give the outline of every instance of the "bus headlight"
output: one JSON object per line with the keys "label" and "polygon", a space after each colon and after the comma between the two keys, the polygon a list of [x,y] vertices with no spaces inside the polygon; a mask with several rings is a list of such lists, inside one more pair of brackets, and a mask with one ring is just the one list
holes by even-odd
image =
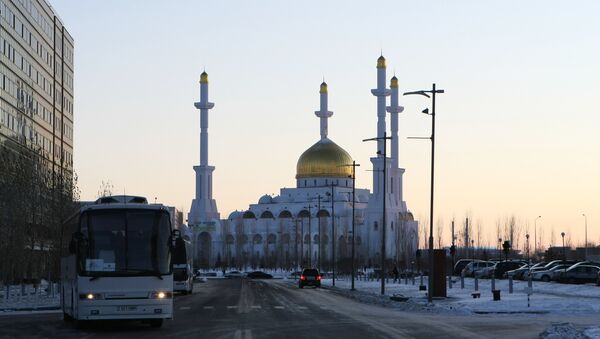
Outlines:
{"label": "bus headlight", "polygon": [[100,293],[85,293],[79,295],[80,299],[85,300],[94,300],[103,299],[103,295]]}
{"label": "bus headlight", "polygon": [[152,292],[150,298],[153,299],[168,299],[172,298],[172,294],[171,292],[167,292],[159,291],[157,292]]}

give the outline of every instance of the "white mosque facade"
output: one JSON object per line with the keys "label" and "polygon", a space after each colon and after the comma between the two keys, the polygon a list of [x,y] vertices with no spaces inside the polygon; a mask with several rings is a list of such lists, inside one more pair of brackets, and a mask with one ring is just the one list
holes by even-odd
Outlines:
{"label": "white mosque facade", "polygon": [[[208,165],[208,112],[214,105],[208,101],[208,76],[203,72],[200,82],[200,101],[194,104],[200,111],[200,166],[193,166],[196,173],[196,193],[188,217],[195,249],[196,267],[280,268],[317,267],[330,271],[335,260],[337,270],[350,270],[353,246],[356,267],[379,266],[381,262],[383,226],[385,229],[385,247],[386,265],[407,266],[417,247],[417,224],[403,199],[403,169],[399,167],[398,116],[403,110],[398,104],[398,80],[393,76],[387,89],[385,60],[382,55],[377,61],[377,87],[371,91],[377,99],[377,137],[382,139],[375,143],[378,156],[371,159],[373,167],[373,192],[363,188],[354,188],[353,158],[328,137],[328,120],[333,114],[328,108],[328,95],[327,84],[323,82],[320,87],[320,109],[314,113],[320,119],[320,139],[301,155],[297,163],[296,188],[281,188],[277,196],[264,195],[245,210],[231,212],[227,219],[221,219],[212,195],[212,174],[215,167]],[[390,149],[384,162],[384,136],[390,137]],[[390,130],[386,125],[386,114],[390,114]],[[385,162],[386,189],[382,188]],[[385,194],[385,227],[383,223],[384,190]],[[387,96],[392,96],[388,107]]]}

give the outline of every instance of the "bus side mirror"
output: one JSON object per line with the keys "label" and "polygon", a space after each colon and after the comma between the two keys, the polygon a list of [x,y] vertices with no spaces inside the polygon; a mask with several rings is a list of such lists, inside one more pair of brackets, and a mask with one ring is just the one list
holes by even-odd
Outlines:
{"label": "bus side mirror", "polygon": [[76,254],[81,242],[83,239],[83,234],[78,231],[73,233],[69,244],[69,253],[72,254]]}
{"label": "bus side mirror", "polygon": [[176,246],[176,241],[181,238],[181,234],[180,230],[174,229],[176,230],[172,230],[171,235],[169,240],[169,244],[171,251],[174,251]]}

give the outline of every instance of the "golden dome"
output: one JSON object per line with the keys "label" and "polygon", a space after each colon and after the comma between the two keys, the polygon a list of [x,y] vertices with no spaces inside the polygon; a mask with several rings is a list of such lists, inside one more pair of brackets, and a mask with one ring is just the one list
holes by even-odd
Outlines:
{"label": "golden dome", "polygon": [[391,78],[390,87],[393,88],[398,88],[398,80],[395,75]]}
{"label": "golden dome", "polygon": [[329,139],[325,138],[316,143],[304,152],[300,157],[297,163],[297,170],[296,179],[319,177],[350,177],[352,174],[352,167],[347,165],[352,164],[352,158],[345,150]]}
{"label": "golden dome", "polygon": [[322,82],[321,86],[320,84],[320,89],[319,93],[326,93],[328,92],[327,85],[325,82]]}
{"label": "golden dome", "polygon": [[377,68],[386,68],[386,59],[382,56],[380,56],[377,61]]}
{"label": "golden dome", "polygon": [[208,76],[206,72],[203,72],[200,77],[200,83],[208,83]]}

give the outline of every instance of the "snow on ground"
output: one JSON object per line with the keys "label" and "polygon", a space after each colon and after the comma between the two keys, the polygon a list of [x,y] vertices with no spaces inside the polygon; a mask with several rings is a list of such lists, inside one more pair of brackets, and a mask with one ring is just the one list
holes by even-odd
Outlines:
{"label": "snow on ground", "polygon": [[600,326],[596,327],[595,325],[594,327],[592,327],[585,329],[583,333],[586,338],[595,339],[600,339]]}
{"label": "snow on ground", "polygon": [[[34,310],[55,309],[60,306],[60,296],[57,292],[53,293],[51,288],[46,284],[37,289],[30,285],[26,285],[22,286],[18,285],[8,287],[4,286],[0,287],[0,314],[6,312],[11,312],[23,310],[29,311]],[[54,291],[58,291],[58,284],[53,284]]]}
{"label": "snow on ground", "polygon": [[[408,303],[419,305],[424,309],[435,312],[470,313],[534,313],[581,314],[600,313],[600,287],[593,284],[575,285],[539,282],[533,282],[533,292],[530,296],[529,305],[526,291],[527,281],[514,281],[513,294],[509,293],[508,280],[495,280],[496,288],[501,291],[501,301],[493,301],[493,295],[491,291],[491,280],[485,279],[479,279],[479,286],[480,298],[474,299],[471,295],[474,291],[474,279],[465,277],[465,288],[461,289],[459,278],[454,279],[453,288],[447,288],[448,298],[435,300],[432,306],[427,304],[426,291],[419,291],[420,278],[417,278],[414,286],[409,278],[408,286],[403,279],[400,283],[393,283],[391,279],[386,285],[385,298],[380,296],[380,282],[356,280],[355,286],[361,299],[369,299],[368,295],[376,296],[380,299],[370,299],[374,302],[385,300],[394,295],[399,294],[409,298]],[[345,293],[350,287],[350,280],[347,276],[336,280],[335,290]],[[333,279],[324,279],[321,285],[330,287]],[[427,286],[427,277],[423,281]],[[404,304],[401,302],[394,302],[398,304]],[[406,308],[406,305],[398,307]]]}

